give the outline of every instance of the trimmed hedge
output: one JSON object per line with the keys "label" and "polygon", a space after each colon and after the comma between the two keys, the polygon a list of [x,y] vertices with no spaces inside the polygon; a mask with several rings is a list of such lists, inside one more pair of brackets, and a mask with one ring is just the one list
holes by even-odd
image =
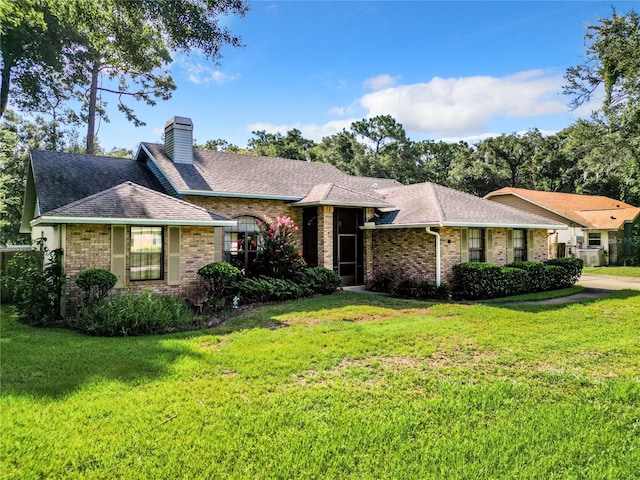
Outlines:
{"label": "trimmed hedge", "polygon": [[573,258],[551,259],[544,262],[517,262],[501,267],[493,264],[476,262],[470,262],[454,265],[453,270],[454,277],[453,290],[456,297],[468,299],[486,299],[572,287],[580,277],[583,265],[582,260]]}
{"label": "trimmed hedge", "polygon": [[335,292],[342,282],[340,276],[332,270],[322,267],[308,267],[297,273],[295,281],[265,276],[244,278],[240,279],[233,284],[233,290],[237,292],[240,302],[245,303],[284,301],[319,294],[329,294]]}
{"label": "trimmed hedge", "polygon": [[114,274],[107,270],[95,268],[85,270],[79,273],[75,282],[82,292],[82,300],[84,304],[102,301],[117,283],[117,278]]}

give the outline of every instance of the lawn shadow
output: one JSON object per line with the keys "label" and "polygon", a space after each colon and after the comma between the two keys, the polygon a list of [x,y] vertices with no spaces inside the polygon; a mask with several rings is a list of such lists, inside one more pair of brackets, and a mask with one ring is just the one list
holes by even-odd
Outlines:
{"label": "lawn shadow", "polygon": [[556,311],[572,307],[577,304],[587,305],[610,299],[625,299],[640,296],[640,291],[636,290],[613,290],[603,294],[595,294],[591,295],[585,294],[580,294],[567,297],[562,297],[548,300],[523,302],[485,303],[486,306],[505,309],[522,312],[535,313],[545,311]]}
{"label": "lawn shadow", "polygon": [[144,384],[171,374],[173,365],[183,357],[198,357],[203,355],[182,342],[174,340],[172,335],[129,337],[92,337],[76,332],[59,328],[38,328],[21,324],[7,314],[7,309],[3,308],[0,368],[2,373],[1,382],[1,396],[24,395],[46,398],[60,398],[80,390],[87,385],[116,380],[129,385]]}

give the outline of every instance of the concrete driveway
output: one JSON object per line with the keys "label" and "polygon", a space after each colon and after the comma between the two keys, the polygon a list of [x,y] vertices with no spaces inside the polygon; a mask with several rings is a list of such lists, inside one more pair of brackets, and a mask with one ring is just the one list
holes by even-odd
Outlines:
{"label": "concrete driveway", "polygon": [[587,288],[610,290],[618,290],[629,289],[640,290],[640,278],[600,275],[595,275],[583,274],[580,278],[577,284]]}

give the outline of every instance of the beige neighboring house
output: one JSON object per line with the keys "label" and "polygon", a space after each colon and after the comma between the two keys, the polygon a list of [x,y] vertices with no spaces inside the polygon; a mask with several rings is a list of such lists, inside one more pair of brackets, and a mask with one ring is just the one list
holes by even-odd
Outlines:
{"label": "beige neighboring house", "polygon": [[342,277],[344,285],[364,284],[381,269],[394,268],[407,277],[440,283],[452,281],[452,265],[470,260],[504,264],[516,260],[545,260],[547,256],[547,230],[567,229],[563,223],[430,183],[403,186],[395,180],[348,175],[328,164],[207,150],[193,147],[193,124],[187,117],[174,117],[165,125],[165,144],[141,143],[133,159],[39,151],[31,151],[21,232],[30,232],[33,238],[46,237],[50,249],[61,249],[63,265],[67,275],[66,304],[73,309],[80,296],[74,281],[80,271],[90,268],[110,269],[118,278],[117,287],[138,291],[148,289],[197,301],[203,290],[196,271],[207,263],[224,260],[246,269],[260,253],[256,221],[279,216],[290,216],[299,228],[296,239],[307,263],[333,269]]}
{"label": "beige neighboring house", "polygon": [[549,218],[567,224],[568,230],[559,230],[549,236],[549,249],[551,257],[560,256],[577,257],[583,259],[586,265],[595,266],[615,264],[624,260],[625,250],[632,241],[633,230],[640,222],[640,208],[609,197],[529,190],[518,188],[506,187],[485,195],[486,199]]}

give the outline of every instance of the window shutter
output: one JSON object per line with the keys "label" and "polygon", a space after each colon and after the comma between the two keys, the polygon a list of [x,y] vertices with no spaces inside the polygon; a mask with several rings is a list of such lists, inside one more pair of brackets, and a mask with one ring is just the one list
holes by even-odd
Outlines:
{"label": "window shutter", "polygon": [[116,288],[121,288],[125,286],[126,282],[126,226],[112,226],[111,247],[111,272],[117,277]]}
{"label": "window shutter", "polygon": [[167,281],[168,285],[179,285],[181,278],[180,266],[181,252],[181,247],[180,243],[181,237],[181,228],[178,226],[170,226],[168,229],[168,268]]}
{"label": "window shutter", "polygon": [[506,234],[506,254],[507,264],[511,264],[514,260],[514,234],[513,229],[507,229]]}
{"label": "window shutter", "polygon": [[526,230],[527,234],[527,260],[530,261],[534,261],[535,254],[534,241],[534,232],[536,232],[532,229]]}
{"label": "window shutter", "polygon": [[488,263],[493,263],[493,229],[491,228],[487,228],[486,231],[486,238],[485,236],[486,244],[485,250],[486,252],[485,257],[485,261]]}
{"label": "window shutter", "polygon": [[468,232],[468,228],[461,228],[460,232],[461,252],[461,263],[467,262],[469,261]]}

